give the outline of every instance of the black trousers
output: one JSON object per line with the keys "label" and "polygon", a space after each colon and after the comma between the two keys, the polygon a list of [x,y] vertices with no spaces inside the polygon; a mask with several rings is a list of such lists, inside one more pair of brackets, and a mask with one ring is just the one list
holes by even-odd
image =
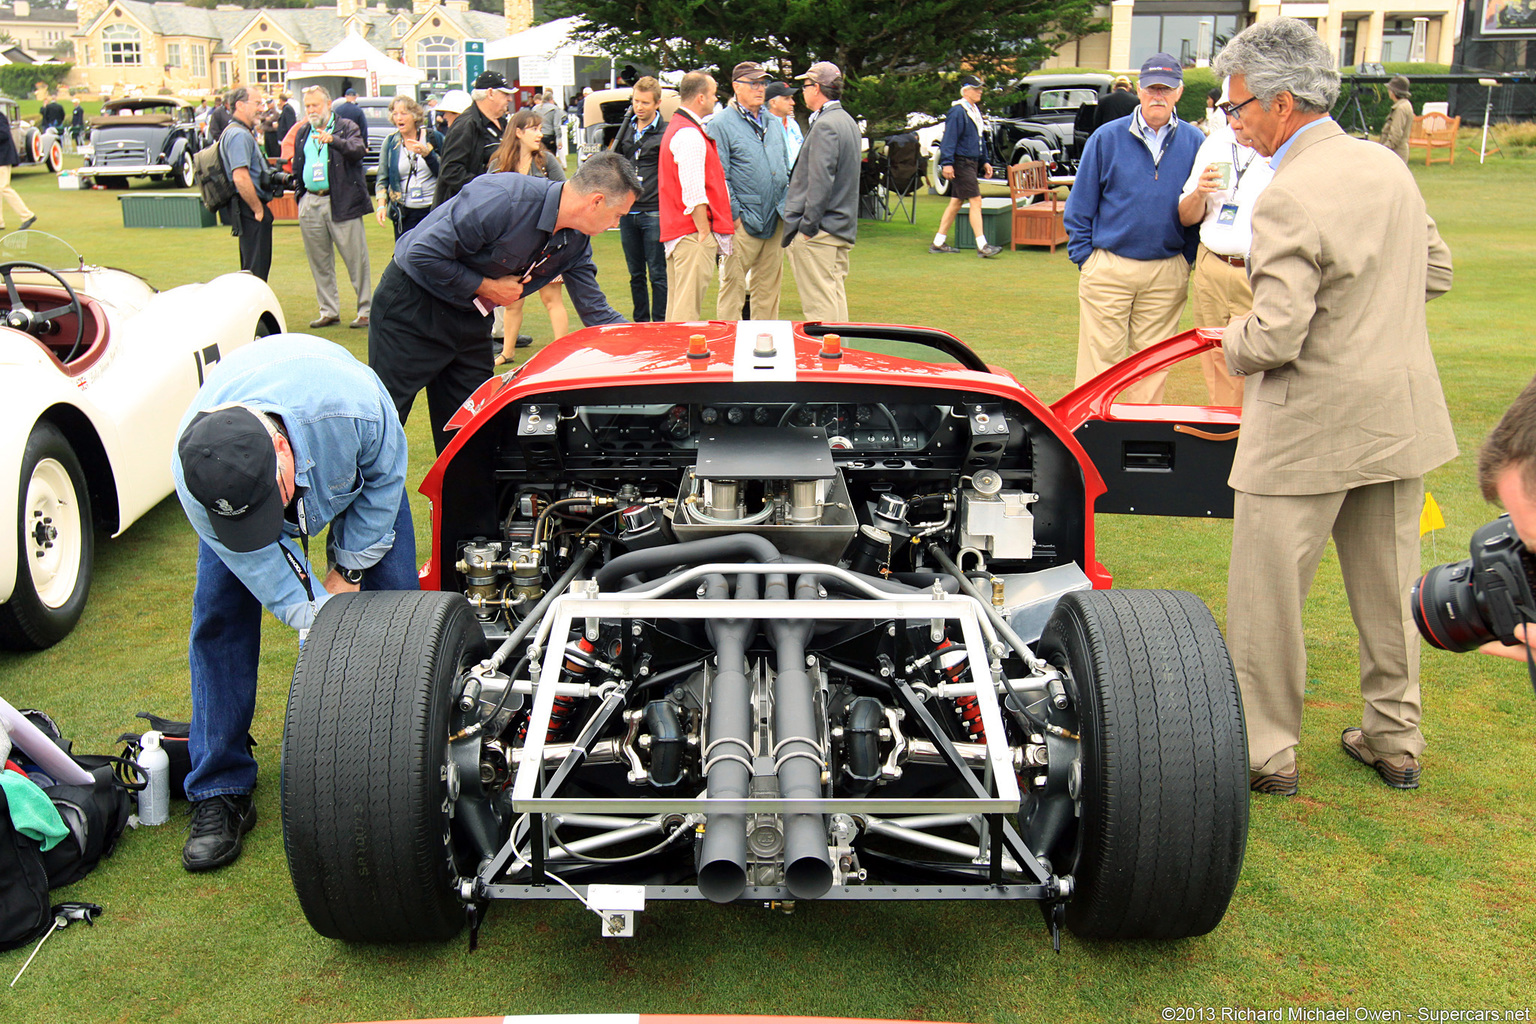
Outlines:
{"label": "black trousers", "polygon": [[258,223],[245,201],[236,199],[238,226],[240,268],[247,271],[264,280],[268,279],[272,258],[272,242],[273,218],[264,201],[262,205],[264,216]]}
{"label": "black trousers", "polygon": [[417,393],[425,387],[436,450],[440,455],[451,437],[443,429],[449,418],[479,385],[492,376],[491,318],[473,309],[463,309],[445,302],[417,284],[392,260],[375,287],[369,330],[369,363],[395,402],[401,423],[405,424]]}

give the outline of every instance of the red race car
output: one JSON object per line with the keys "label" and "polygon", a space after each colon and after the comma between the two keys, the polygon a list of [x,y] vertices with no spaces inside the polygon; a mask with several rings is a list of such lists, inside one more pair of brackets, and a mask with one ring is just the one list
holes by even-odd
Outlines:
{"label": "red race car", "polygon": [[419,592],[342,595],[325,605],[298,659],[283,738],[283,820],[290,870],[306,916],[321,934],[354,942],[450,938],[494,899],[579,899],[600,917],[603,935],[628,935],[645,901],[1019,899],[1039,902],[1052,937],[1173,938],[1206,933],[1222,919],[1243,863],[1248,801],[1243,720],[1230,658],[1208,608],[1187,592],[1116,590],[1094,554],[1094,507],[1145,514],[1224,515],[1237,410],[1113,405],[1124,385],[1217,343],[1196,331],[1157,345],[1048,407],[948,333],[907,327],[747,321],[589,328],[547,347],[516,372],[488,381],[453,418],[458,432],[421,487],[433,503],[432,544]]}

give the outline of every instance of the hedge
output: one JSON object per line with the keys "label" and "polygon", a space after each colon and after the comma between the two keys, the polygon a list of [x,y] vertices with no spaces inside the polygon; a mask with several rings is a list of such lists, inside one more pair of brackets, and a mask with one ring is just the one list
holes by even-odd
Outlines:
{"label": "hedge", "polygon": [[36,83],[42,80],[48,87],[50,92],[56,92],[61,82],[74,66],[69,63],[57,64],[9,64],[0,66],[0,92],[15,99],[33,98]]}

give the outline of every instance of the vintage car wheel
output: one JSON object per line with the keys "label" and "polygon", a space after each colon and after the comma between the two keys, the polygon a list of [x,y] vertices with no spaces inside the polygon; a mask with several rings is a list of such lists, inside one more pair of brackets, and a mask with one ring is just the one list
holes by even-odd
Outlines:
{"label": "vintage car wheel", "polygon": [[42,142],[44,133],[35,128],[29,128],[27,132],[23,150],[29,154],[31,163],[41,163],[43,154]]}
{"label": "vintage car wheel", "polygon": [[42,650],[62,640],[76,625],[85,605],[91,582],[94,538],[89,495],[80,462],[63,434],[49,422],[37,423],[27,442],[21,465],[18,522],[18,567],[11,598],[0,608],[0,645],[19,650]]}
{"label": "vintage car wheel", "polygon": [[1240,699],[1230,657],[1211,613],[1196,596],[1183,592],[1123,590],[1070,593],[1059,602],[1041,638],[1041,655],[1070,673],[1081,738],[1081,813],[1070,870],[1076,887],[1066,909],[1066,924],[1078,936],[1099,939],[1170,939],[1205,934],[1221,920],[1237,882],[1246,846],[1248,806],[1246,747]]}
{"label": "vintage car wheel", "polygon": [[188,151],[183,153],[175,172],[175,178],[182,188],[193,188],[195,177],[192,152]]}
{"label": "vintage car wheel", "polygon": [[447,748],[450,720],[450,690],[460,671],[486,655],[484,636],[466,601],[459,595],[434,592],[374,592],[336,596],[326,603],[302,647],[290,693],[282,749],[282,813],[285,846],[292,879],[306,917],[320,934],[350,942],[445,940],[460,931],[466,915],[453,887],[457,876],[450,819]]}
{"label": "vintage car wheel", "polygon": [[58,173],[62,167],[63,155],[63,149],[61,143],[55,138],[46,149],[46,164],[50,173]]}

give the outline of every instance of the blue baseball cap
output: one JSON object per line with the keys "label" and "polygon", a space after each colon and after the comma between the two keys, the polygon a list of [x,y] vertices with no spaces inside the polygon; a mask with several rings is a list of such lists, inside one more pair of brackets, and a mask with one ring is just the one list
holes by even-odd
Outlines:
{"label": "blue baseball cap", "polygon": [[1146,60],[1141,67],[1139,75],[1139,86],[1160,85],[1175,88],[1182,86],[1183,82],[1182,66],[1176,58],[1166,53],[1157,53]]}

